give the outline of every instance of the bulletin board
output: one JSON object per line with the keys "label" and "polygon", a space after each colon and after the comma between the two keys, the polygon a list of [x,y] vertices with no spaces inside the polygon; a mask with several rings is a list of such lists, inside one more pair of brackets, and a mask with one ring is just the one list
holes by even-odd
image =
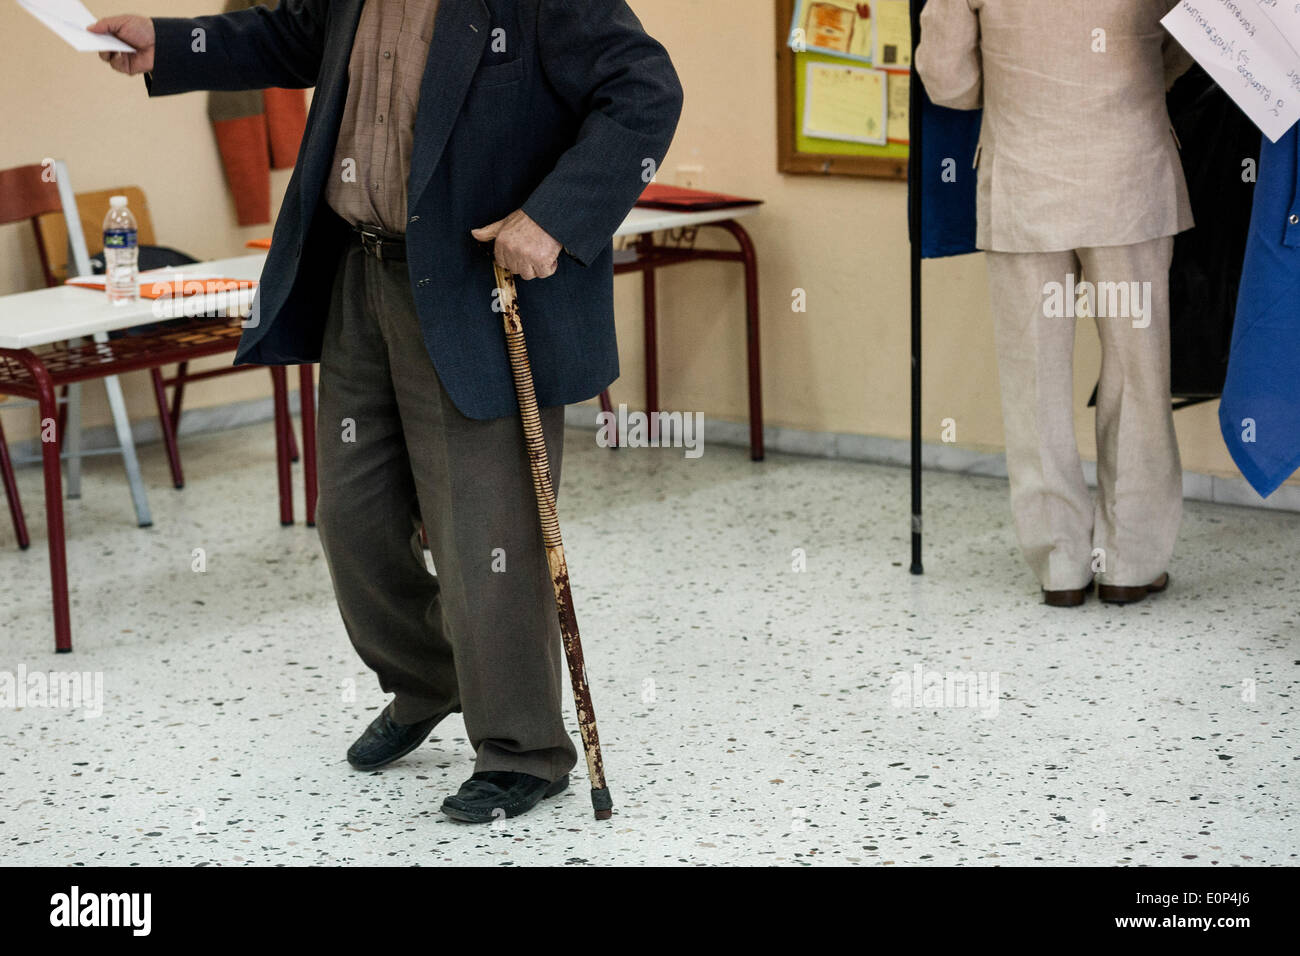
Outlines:
{"label": "bulletin board", "polygon": [[788,174],[841,175],[906,180],[909,151],[908,101],[911,51],[909,0],[776,0],[778,168]]}

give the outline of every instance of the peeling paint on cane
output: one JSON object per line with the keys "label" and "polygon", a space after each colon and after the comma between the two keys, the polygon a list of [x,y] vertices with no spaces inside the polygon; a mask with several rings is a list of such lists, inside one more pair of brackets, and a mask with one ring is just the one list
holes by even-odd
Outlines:
{"label": "peeling paint on cane", "polygon": [[499,265],[494,264],[497,283],[497,297],[505,328],[508,357],[511,365],[538,507],[538,513],[555,597],[558,619],[592,791],[593,808],[597,819],[608,819],[612,813],[612,803],[604,776],[603,761],[573,602],[570,581],[559,527],[556,501],[517,300],[513,276]]}

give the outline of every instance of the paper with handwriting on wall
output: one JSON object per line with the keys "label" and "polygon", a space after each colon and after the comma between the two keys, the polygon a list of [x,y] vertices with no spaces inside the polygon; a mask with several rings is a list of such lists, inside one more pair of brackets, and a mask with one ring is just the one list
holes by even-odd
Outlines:
{"label": "paper with handwriting on wall", "polygon": [[911,64],[912,51],[910,11],[908,0],[876,0],[873,12],[874,41],[873,66],[885,69],[908,69]]}
{"label": "paper with handwriting on wall", "polygon": [[890,72],[887,79],[887,105],[888,109],[887,128],[887,138],[889,142],[910,144],[910,73]]}
{"label": "paper with handwriting on wall", "polygon": [[1161,21],[1170,33],[1263,132],[1271,141],[1276,142],[1300,119],[1300,57],[1265,10],[1269,1],[1235,0],[1183,0]]}
{"label": "paper with handwriting on wall", "polygon": [[135,52],[135,48],[111,35],[90,33],[87,28],[99,19],[78,0],[16,0],[20,5],[78,51],[106,51]]}

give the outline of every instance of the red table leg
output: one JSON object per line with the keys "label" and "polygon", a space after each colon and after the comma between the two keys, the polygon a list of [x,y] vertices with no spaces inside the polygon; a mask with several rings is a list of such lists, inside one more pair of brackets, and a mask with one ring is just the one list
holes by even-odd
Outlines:
{"label": "red table leg", "polygon": [[177,444],[174,420],[169,412],[165,389],[164,379],[160,368],[154,368],[149,370],[159,414],[159,421],[172,475],[174,487],[178,489],[184,488],[184,477]]}
{"label": "red table leg", "polygon": [[273,382],[277,469],[281,525],[286,526],[294,524],[290,464],[288,450],[288,437],[291,427],[288,405],[287,374],[284,366],[275,366],[270,369]]}
{"label": "red table leg", "polygon": [[69,386],[65,384],[60,389],[60,395],[61,401],[58,414],[56,428],[57,443],[62,447],[63,436],[65,430],[68,411],[68,402]]}
{"label": "red table leg", "polygon": [[288,447],[290,462],[297,463],[300,459],[298,444],[294,431],[290,428],[287,436],[289,448]]}
{"label": "red table leg", "polygon": [[310,527],[315,526],[315,510],[317,495],[316,449],[316,418],[314,376],[313,365],[305,364],[300,367],[300,402],[302,429],[302,458],[304,473],[306,524]]}
{"label": "red table leg", "polygon": [[[42,441],[42,453],[51,585],[51,597],[55,636],[55,649],[57,653],[67,653],[72,651],[70,624],[61,466],[59,441]],[[28,350],[16,350],[5,353],[20,361],[30,373],[36,387],[41,420],[41,432],[46,421],[58,422],[59,408],[52,379],[40,359]]]}
{"label": "red table leg", "polygon": [[173,398],[170,416],[173,431],[178,431],[182,408],[182,404],[187,378],[189,361],[179,361],[173,388]]}
{"label": "red table leg", "polygon": [[751,457],[752,461],[762,461],[765,455],[763,431],[760,339],[758,274],[756,253],[748,232],[733,219],[716,224],[733,235],[740,246],[745,271],[749,406]]}

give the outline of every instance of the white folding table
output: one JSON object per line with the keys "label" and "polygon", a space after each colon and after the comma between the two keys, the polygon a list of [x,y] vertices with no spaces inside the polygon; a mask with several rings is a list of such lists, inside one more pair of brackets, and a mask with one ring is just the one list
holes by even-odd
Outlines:
{"label": "white folding table", "polygon": [[[103,292],[62,286],[0,297],[0,393],[36,400],[43,427],[58,420],[57,388],[97,379],[114,379],[118,374],[235,351],[241,332],[240,316],[250,308],[256,288],[250,283],[229,291],[202,294],[162,305],[163,300],[142,299],[125,305],[111,305]],[[71,651],[61,464],[64,435],[55,435],[58,440],[41,442],[56,651]],[[292,523],[292,493],[289,484],[289,421],[286,371],[272,368],[275,389],[277,454],[281,523]],[[236,280],[257,280],[266,255],[256,254],[195,264],[172,272],[173,277],[217,275]],[[129,472],[139,475],[124,405],[117,419],[118,439]],[[304,366],[303,431],[314,417],[310,366]],[[151,332],[110,338],[108,334],[165,320],[168,324]],[[314,473],[314,435],[304,434],[304,466]],[[138,513],[148,514],[142,483],[135,493]],[[162,422],[165,440],[175,442],[168,420]],[[69,422],[67,440],[74,443],[76,422]],[[121,402],[120,390],[109,389],[110,402]]]}

